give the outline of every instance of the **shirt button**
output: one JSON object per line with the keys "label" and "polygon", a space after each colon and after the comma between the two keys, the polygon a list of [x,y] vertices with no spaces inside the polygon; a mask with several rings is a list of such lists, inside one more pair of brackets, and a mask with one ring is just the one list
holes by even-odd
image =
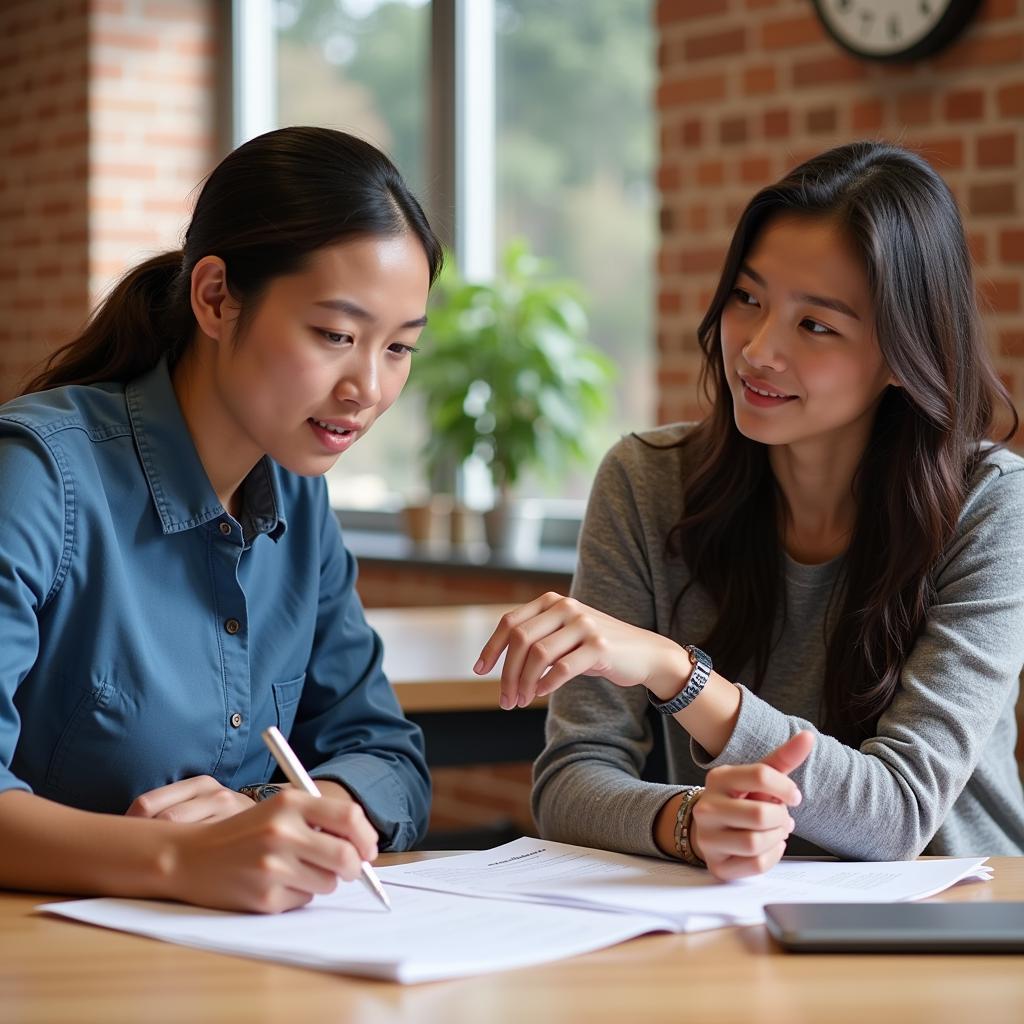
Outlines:
{"label": "shirt button", "polygon": [[225,536],[231,535],[232,530],[231,525],[226,522],[221,522],[219,525],[220,532]]}
{"label": "shirt button", "polygon": [[235,728],[239,728],[242,723],[242,718],[241,714],[236,712],[237,713],[232,714],[230,720],[230,724]]}
{"label": "shirt button", "polygon": [[224,628],[228,634],[233,635],[237,634],[241,627],[239,621],[234,618],[230,618],[224,622]]}

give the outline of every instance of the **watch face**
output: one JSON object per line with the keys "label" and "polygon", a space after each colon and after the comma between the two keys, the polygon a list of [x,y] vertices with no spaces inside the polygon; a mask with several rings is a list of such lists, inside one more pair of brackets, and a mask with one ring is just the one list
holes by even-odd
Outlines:
{"label": "watch face", "polygon": [[962,31],[979,6],[979,0],[814,0],[814,5],[823,24],[837,42],[855,55],[878,60],[905,60],[933,53],[947,45]]}

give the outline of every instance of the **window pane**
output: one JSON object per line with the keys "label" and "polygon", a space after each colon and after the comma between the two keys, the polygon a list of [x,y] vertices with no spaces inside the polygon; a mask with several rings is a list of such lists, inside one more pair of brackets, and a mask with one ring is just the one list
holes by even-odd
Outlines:
{"label": "window pane", "polygon": [[[656,233],[653,175],[655,139],[652,103],[654,66],[651,0],[595,0],[558,4],[547,0],[496,0],[497,125],[497,233],[499,249],[511,238],[525,235],[535,252],[551,261],[559,275],[575,278],[587,293],[592,341],[612,358],[619,370],[615,408],[595,447],[603,450],[621,433],[653,424],[655,409],[652,322],[653,263]],[[535,494],[566,492],[566,483],[536,480],[528,485]],[[594,464],[569,484],[572,494],[585,494]]]}
{"label": "window pane", "polygon": [[[394,160],[411,188],[423,200],[430,8],[428,0],[276,0],[279,126],[308,124],[344,129],[374,143]],[[337,464],[327,477],[335,505],[382,505],[391,497],[411,497],[423,482],[417,453],[423,440],[422,418],[414,395],[407,393]]]}

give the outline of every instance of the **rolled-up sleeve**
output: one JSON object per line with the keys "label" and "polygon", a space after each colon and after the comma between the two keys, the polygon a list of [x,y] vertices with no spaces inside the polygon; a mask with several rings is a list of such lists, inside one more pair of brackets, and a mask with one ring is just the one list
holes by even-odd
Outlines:
{"label": "rolled-up sleeve", "polygon": [[340,783],[359,801],[378,833],[382,850],[406,850],[425,835],[430,805],[430,784],[421,729],[405,718],[393,690],[382,670],[382,641],[367,622],[355,586],[357,572],[355,559],[343,544],[339,526],[325,498],[321,529],[322,557],[318,617],[314,643],[296,719],[290,739],[299,758],[311,766],[310,775]]}

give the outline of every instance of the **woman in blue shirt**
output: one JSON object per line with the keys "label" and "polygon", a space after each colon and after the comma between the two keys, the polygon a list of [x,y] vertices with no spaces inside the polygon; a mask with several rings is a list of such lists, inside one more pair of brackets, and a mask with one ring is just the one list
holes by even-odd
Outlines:
{"label": "woman in blue shirt", "polygon": [[[405,719],[381,670],[381,644],[366,622],[354,586],[356,571],[329,505],[323,475],[393,402],[405,383],[442,251],[421,210],[388,159],[365,142],[327,129],[288,128],[257,138],[230,154],[211,174],[199,197],[182,250],[154,257],[125,276],[78,338],[57,352],[21,397],[0,407],[0,887],[167,898],[222,908],[274,911],[295,907],[359,874],[361,860],[412,845],[425,829],[430,787],[420,731]],[[321,801],[287,787],[265,801],[274,766],[260,733],[274,723],[284,732],[325,796]]]}

